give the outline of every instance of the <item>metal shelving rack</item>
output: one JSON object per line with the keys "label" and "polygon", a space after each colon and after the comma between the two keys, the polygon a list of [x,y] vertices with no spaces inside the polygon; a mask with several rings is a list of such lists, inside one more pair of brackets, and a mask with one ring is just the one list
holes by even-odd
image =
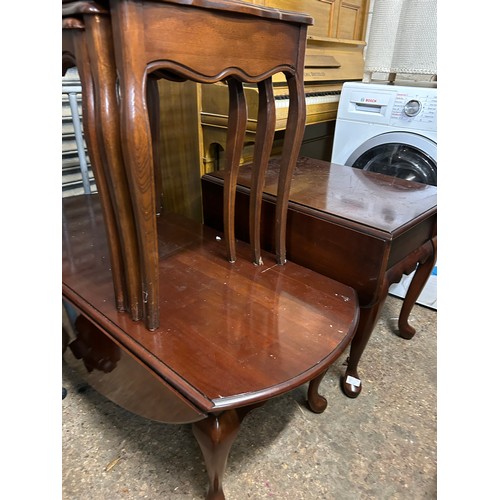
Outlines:
{"label": "metal shelving rack", "polygon": [[62,80],[62,197],[84,194],[96,193],[97,189],[86,147],[81,119],[82,110],[81,101],[81,83],[77,71],[70,68]]}

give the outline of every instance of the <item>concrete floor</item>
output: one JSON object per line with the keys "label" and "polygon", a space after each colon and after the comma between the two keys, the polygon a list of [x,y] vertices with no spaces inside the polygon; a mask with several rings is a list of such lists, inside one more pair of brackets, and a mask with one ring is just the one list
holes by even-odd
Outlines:
{"label": "concrete floor", "polygon": [[[293,500],[433,499],[437,498],[436,419],[436,311],[416,305],[409,320],[418,332],[412,340],[404,340],[394,333],[402,300],[390,296],[364,354],[359,370],[364,386],[360,397],[352,400],[343,395],[338,383],[345,355],[334,364],[323,381],[320,392],[327,397],[329,404],[324,414],[312,414],[305,405],[306,387],[302,387],[255,410],[247,416],[231,452],[224,480],[226,500],[265,498]],[[181,426],[157,424],[131,414],[102,397],[63,365],[63,385],[69,393],[63,401],[62,462],[62,496],[63,500],[204,499],[207,486],[207,478],[201,453],[188,425]]]}

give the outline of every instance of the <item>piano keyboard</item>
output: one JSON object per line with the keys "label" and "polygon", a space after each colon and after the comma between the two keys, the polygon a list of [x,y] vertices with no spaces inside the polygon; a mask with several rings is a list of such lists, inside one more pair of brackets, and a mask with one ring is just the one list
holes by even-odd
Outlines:
{"label": "piano keyboard", "polygon": [[[331,90],[333,91],[310,92],[306,92],[306,106],[318,104],[325,104],[335,102],[339,102],[341,90]],[[289,96],[285,94],[281,95],[276,95],[275,100],[276,108],[289,108]]]}

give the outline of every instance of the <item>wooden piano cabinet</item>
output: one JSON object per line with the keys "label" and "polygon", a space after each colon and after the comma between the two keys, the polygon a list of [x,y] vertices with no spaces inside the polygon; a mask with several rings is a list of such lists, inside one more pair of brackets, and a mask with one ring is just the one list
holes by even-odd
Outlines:
{"label": "wooden piano cabinet", "polygon": [[365,32],[369,5],[369,0],[251,0],[252,3],[280,9],[286,9],[301,12],[305,12],[312,16],[316,21],[309,31],[309,36],[312,38],[316,37],[349,40],[363,40]]}
{"label": "wooden piano cabinet", "polygon": [[[307,158],[299,158],[292,178],[287,227],[287,255],[290,260],[347,284],[357,290],[361,311],[359,325],[351,346],[347,369],[342,382],[344,392],[351,397],[357,397],[363,388],[357,369],[362,354],[375,325],[391,284],[399,281],[403,273],[408,274],[418,266],[411,288],[403,305],[399,321],[400,335],[410,339],[416,331],[407,323],[410,312],[434,265],[436,252],[436,228],[437,212],[435,187],[412,182]],[[221,226],[222,175],[218,171],[202,177],[204,223],[216,228]],[[269,165],[264,189],[265,195],[262,215],[263,247],[271,250],[273,243],[266,235],[273,216],[276,182],[276,161],[272,160]],[[249,178],[252,165],[243,165],[240,170],[237,192],[238,217],[236,237],[248,241],[247,207]]]}

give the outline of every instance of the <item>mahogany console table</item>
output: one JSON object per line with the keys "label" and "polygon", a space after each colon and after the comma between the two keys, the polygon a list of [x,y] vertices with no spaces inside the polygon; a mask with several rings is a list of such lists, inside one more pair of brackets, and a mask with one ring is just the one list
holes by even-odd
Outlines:
{"label": "mahogany console table", "polygon": [[[342,380],[342,389],[348,397],[357,397],[363,388],[356,368],[375,325],[391,284],[399,281],[403,273],[408,274],[418,267],[401,310],[399,321],[399,334],[405,338],[411,338],[416,331],[408,324],[409,314],[431,272],[436,260],[437,230],[437,187],[412,182],[307,158],[299,158],[292,179],[287,224],[287,254],[289,259],[348,285],[357,291],[360,304],[360,320],[356,334],[351,345],[347,368]],[[222,172],[213,172],[202,177],[204,224],[220,229],[222,222]],[[277,180],[276,171],[278,163],[271,159],[268,169],[265,184],[264,206],[262,210],[263,246],[270,250],[273,244],[266,229],[273,219],[274,204]],[[243,165],[238,178],[237,199],[239,218],[236,224],[238,238],[248,240],[247,208],[251,165]]]}

